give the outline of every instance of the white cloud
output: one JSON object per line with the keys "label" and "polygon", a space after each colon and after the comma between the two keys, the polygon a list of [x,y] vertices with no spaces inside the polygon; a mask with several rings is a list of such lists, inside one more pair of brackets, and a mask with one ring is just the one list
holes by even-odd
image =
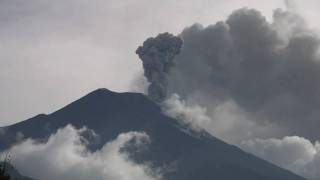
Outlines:
{"label": "white cloud", "polygon": [[242,149],[279,166],[285,168],[294,172],[300,175],[313,180],[320,180],[320,146],[319,142],[313,143],[306,139],[302,137],[294,136],[289,136],[281,139],[277,139],[273,138],[269,139],[258,139],[246,141],[242,142],[241,147]]}
{"label": "white cloud", "polygon": [[24,138],[24,134],[22,132],[18,132],[17,134],[16,132],[16,142],[21,142]]}
{"label": "white cloud", "polygon": [[64,128],[57,131],[57,133],[51,136],[47,142],[43,143],[38,142],[32,139],[28,139],[23,142],[12,147],[9,151],[13,158],[12,162],[17,169],[23,174],[38,179],[55,180],[59,179],[70,180],[89,180],[155,180],[160,178],[160,175],[156,173],[146,165],[139,165],[129,160],[128,154],[119,151],[121,148],[125,146],[128,141],[134,139],[135,145],[139,148],[149,142],[150,140],[147,134],[139,132],[134,132],[122,133],[115,139],[107,143],[99,150],[91,153],[86,146],[89,142],[81,135],[89,130],[83,128],[78,130],[69,125]]}

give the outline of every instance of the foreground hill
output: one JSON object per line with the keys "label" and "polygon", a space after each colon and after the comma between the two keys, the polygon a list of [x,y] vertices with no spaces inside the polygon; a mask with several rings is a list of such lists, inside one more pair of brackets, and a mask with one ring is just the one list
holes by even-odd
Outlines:
{"label": "foreground hill", "polygon": [[[26,137],[44,140],[58,129],[70,124],[79,127],[87,126],[100,135],[100,141],[92,142],[90,149],[100,148],[98,147],[115,138],[121,133],[132,131],[142,131],[147,133],[151,137],[152,141],[148,149],[142,152],[132,151],[130,157],[138,163],[153,161],[157,167],[174,162],[175,166],[174,170],[167,173],[164,177],[165,180],[210,180],[214,179],[223,180],[233,180],[237,179],[246,180],[303,180],[305,179],[269,163],[243,151],[237,147],[227,144],[220,140],[206,133],[198,134],[189,133],[177,123],[177,121],[164,115],[159,106],[151,101],[142,94],[134,93],[117,93],[104,89],[99,89],[55,112],[49,115],[39,115],[35,117],[8,127],[4,127],[5,133],[0,136],[0,150],[3,150],[13,145],[17,140],[17,134],[22,134]],[[126,151],[130,151],[129,147]]]}

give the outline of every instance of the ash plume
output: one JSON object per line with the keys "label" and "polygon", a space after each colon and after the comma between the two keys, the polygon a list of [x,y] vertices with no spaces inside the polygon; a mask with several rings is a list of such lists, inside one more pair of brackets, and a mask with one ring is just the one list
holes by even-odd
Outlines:
{"label": "ash plume", "polygon": [[182,46],[182,41],[180,38],[168,33],[163,33],[154,38],[150,38],[145,41],[142,46],[138,47],[136,51],[140,58],[143,63],[144,75],[150,83],[148,90],[148,94],[151,99],[156,102],[161,102],[167,97],[168,81],[168,75],[172,67],[175,66],[175,56],[179,53]]}
{"label": "ash plume", "polygon": [[[149,96],[159,103],[166,97],[176,94],[184,100],[186,105],[191,107],[198,105],[207,109],[207,115],[211,118],[211,122],[199,122],[198,126],[203,127],[214,135],[236,145],[243,140],[254,138],[261,138],[282,137],[288,135],[298,135],[315,141],[320,138],[318,131],[320,111],[320,85],[319,81],[320,73],[320,39],[318,34],[310,28],[301,16],[293,11],[289,11],[278,9],[274,11],[273,20],[269,21],[258,10],[243,8],[233,12],[227,19],[205,27],[199,24],[194,25],[186,28],[180,33],[178,38],[168,34],[162,34],[155,38],[150,38],[137,51],[143,63],[145,76],[151,84],[149,88]],[[182,48],[181,43],[180,37],[184,43]]]}
{"label": "ash plume", "polygon": [[[221,120],[215,119],[217,114],[211,114],[212,124],[216,132],[224,126],[226,130],[223,139],[234,140],[236,136],[245,139],[255,137],[268,138],[276,136],[281,137],[287,135],[296,135],[316,140],[320,138],[318,128],[320,124],[319,118],[320,114],[320,85],[319,81],[320,73],[320,58],[319,54],[320,40],[318,34],[308,27],[301,16],[292,12],[278,9],[274,11],[273,19],[270,23],[258,10],[244,8],[235,11],[224,21],[205,27],[197,24],[183,30],[180,36],[183,40],[183,48],[176,58],[179,63],[172,69],[169,79],[169,94],[177,93],[183,98],[208,108],[208,114],[213,113],[224,104],[228,103],[235,107],[239,113],[235,117],[245,116],[244,120],[237,118],[231,123],[227,123],[229,118]],[[255,126],[244,125],[248,121]],[[236,135],[241,133],[245,136]]]}

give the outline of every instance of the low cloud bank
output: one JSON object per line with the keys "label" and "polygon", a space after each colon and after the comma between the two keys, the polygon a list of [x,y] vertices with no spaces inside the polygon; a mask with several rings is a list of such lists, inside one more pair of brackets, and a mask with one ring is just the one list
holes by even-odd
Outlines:
{"label": "low cloud bank", "polygon": [[130,144],[140,148],[146,145],[150,140],[147,134],[140,132],[129,132],[120,134],[117,138],[105,144],[101,149],[91,153],[87,148],[88,142],[83,136],[84,133],[88,134],[89,130],[85,128],[79,129],[75,129],[73,126],[69,125],[64,128],[58,130],[57,133],[52,135],[46,143],[38,142],[32,139],[28,139],[14,146],[8,150],[12,156],[12,163],[22,174],[37,179],[55,180],[59,179],[72,180],[76,179],[79,180],[106,180],[158,180],[162,177],[146,165],[140,165],[133,162],[129,159],[129,155],[121,151],[121,148],[125,146],[130,140]]}
{"label": "low cloud bank", "polygon": [[279,166],[287,169],[312,180],[320,180],[320,143],[317,141],[313,143],[306,139],[301,137],[295,136],[288,136],[281,139],[277,139],[273,138],[269,139],[257,139],[253,140],[245,141],[241,143],[240,147],[246,151],[251,153],[259,157],[275,164]]}

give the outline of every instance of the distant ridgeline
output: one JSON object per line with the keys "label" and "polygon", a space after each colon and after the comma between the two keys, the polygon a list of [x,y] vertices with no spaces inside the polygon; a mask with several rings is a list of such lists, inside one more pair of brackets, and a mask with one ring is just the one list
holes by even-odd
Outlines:
{"label": "distant ridgeline", "polygon": [[30,178],[22,176],[10,163],[10,160],[8,156],[6,156],[4,160],[5,161],[0,162],[0,180],[35,180]]}
{"label": "distant ridgeline", "polygon": [[8,173],[7,169],[10,162],[11,157],[9,156],[11,155],[7,154],[6,155],[3,162],[1,162],[0,167],[0,180],[11,180],[10,175]]}
{"label": "distant ridgeline", "polygon": [[0,170],[0,180],[11,180],[10,175],[6,173],[8,172],[5,171],[5,168],[2,166],[4,165],[1,165]]}

